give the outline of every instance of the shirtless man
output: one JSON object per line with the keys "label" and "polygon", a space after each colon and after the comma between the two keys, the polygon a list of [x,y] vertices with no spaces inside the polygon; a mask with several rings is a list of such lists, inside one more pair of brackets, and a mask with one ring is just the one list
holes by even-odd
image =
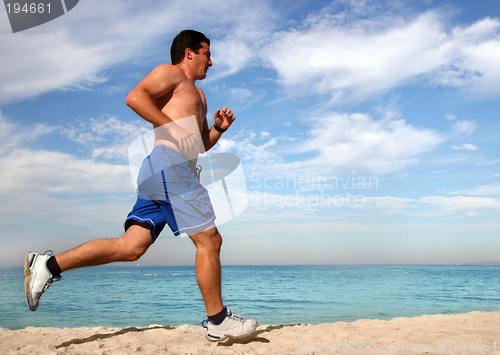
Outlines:
{"label": "shirtless man", "polygon": [[172,64],[159,65],[128,94],[126,102],[137,114],[152,124],[155,129],[155,146],[150,155],[145,159],[138,178],[138,194],[137,201],[125,222],[125,233],[121,238],[92,240],[74,249],[55,256],[29,252],[25,261],[25,283],[26,301],[30,310],[35,311],[38,307],[40,298],[53,282],[61,278],[60,273],[71,269],[123,261],[134,261],[140,258],[154,242],[167,223],[174,234],[187,233],[196,246],[196,276],[206,307],[208,318],[204,325],[207,329],[206,338],[210,341],[219,341],[229,337],[241,338],[253,334],[258,323],[251,319],[243,319],[224,306],[221,295],[221,275],[219,255],[222,239],[214,223],[215,217],[207,192],[195,177],[197,154],[210,150],[235,120],[232,110],[225,108],[216,110],[214,117],[215,125],[209,128],[206,120],[207,106],[203,91],[195,86],[195,82],[206,77],[208,69],[212,66],[209,39],[199,32],[187,30],[178,34],[172,43],[171,54]]}

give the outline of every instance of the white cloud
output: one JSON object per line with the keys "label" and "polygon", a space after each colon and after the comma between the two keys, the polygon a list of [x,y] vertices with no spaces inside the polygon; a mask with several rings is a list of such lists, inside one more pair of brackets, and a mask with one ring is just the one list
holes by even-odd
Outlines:
{"label": "white cloud", "polygon": [[498,59],[500,56],[500,41],[499,37],[500,27],[500,20],[493,18],[485,18],[467,27],[462,26],[455,27],[450,35],[450,40],[446,45],[450,55],[450,61],[443,67],[433,73],[435,82],[441,85],[456,87],[467,87],[472,91],[482,95],[497,95],[499,91],[500,73],[500,69],[498,65]]}
{"label": "white cloud", "polygon": [[[474,217],[490,213],[498,213],[500,210],[500,198],[458,196],[454,197],[436,196],[429,196],[418,199],[404,198],[389,196],[378,196],[376,197],[364,197],[365,203],[363,207],[368,207],[376,213],[385,216],[397,214],[427,218],[428,217],[444,216],[457,217]],[[498,185],[496,188],[496,194],[500,193]],[[491,187],[489,192],[493,192],[496,187]],[[485,186],[485,195],[487,189]]]}
{"label": "white cloud", "polygon": [[131,142],[141,134],[145,133],[151,129],[151,125],[143,120],[137,120],[129,122],[122,121],[114,116],[105,115],[96,119],[92,118],[87,121],[79,120],[67,125],[61,132],[65,136],[73,142],[81,144],[90,154],[91,158],[115,159],[119,161],[126,162],[128,158],[128,148]]}
{"label": "white cloud", "polygon": [[123,192],[133,191],[130,179],[130,172],[127,165],[118,165],[102,163],[98,163],[91,159],[78,159],[68,154],[64,153],[42,150],[36,151],[19,148],[9,154],[0,157],[0,164],[3,168],[0,177],[0,195],[9,195],[28,196],[34,192],[49,194],[67,193],[72,194]]}
{"label": "white cloud", "polygon": [[414,199],[397,197],[389,196],[378,196],[376,197],[365,197],[365,206],[381,210],[384,214],[389,215],[400,213],[406,214],[409,207],[410,208],[414,209],[416,204]]}
{"label": "white cloud", "polygon": [[454,195],[461,195],[482,196],[486,196],[499,195],[500,193],[500,184],[493,184],[489,185],[485,185],[477,187],[472,189],[457,191],[450,192],[447,194]]}
{"label": "white cloud", "polygon": [[[123,200],[129,201],[134,192],[128,165],[124,165],[98,162],[91,158],[79,158],[67,153],[32,148],[35,139],[47,138],[45,136],[60,128],[41,125],[28,126],[12,123],[0,113],[0,165],[2,169],[0,173],[0,220],[4,223],[14,223],[29,224],[35,221],[43,221],[48,224],[61,223],[87,228],[96,222],[105,222],[122,220],[125,213]],[[98,194],[90,199],[87,194]],[[102,227],[96,227],[95,231]]]}
{"label": "white cloud", "polygon": [[[107,80],[100,72],[112,65],[127,59],[139,51],[142,46],[141,42],[152,35],[152,23],[158,22],[158,16],[146,16],[145,11],[137,11],[134,17],[126,3],[118,1],[110,1],[105,4],[90,0],[81,3],[70,13],[46,24],[14,35],[7,31],[8,23],[0,35],[1,51],[0,60],[3,64],[0,69],[0,81],[9,85],[1,85],[0,94],[2,102],[22,99],[58,89],[88,89]],[[148,25],[137,31],[140,20]],[[109,21],[114,17],[120,21]],[[135,38],[127,42],[126,38]]]}
{"label": "white cloud", "polygon": [[430,172],[433,174],[437,174],[446,173],[451,171],[455,171],[457,169],[455,168],[453,169],[448,169],[444,170],[440,169],[432,171]]}
{"label": "white cloud", "polygon": [[132,191],[129,170],[127,165],[121,165],[96,162],[94,159],[81,159],[66,153],[44,150],[34,150],[29,147],[35,138],[54,131],[58,127],[51,127],[40,125],[26,128],[9,122],[6,118],[0,115],[0,126],[5,130],[1,131],[4,135],[0,143],[0,165],[2,169],[0,176],[0,194],[4,196],[29,196],[33,194],[51,194],[64,193],[75,194],[125,192]]}
{"label": "white cloud", "polygon": [[259,38],[269,31],[269,24],[273,25],[272,13],[264,2],[230,1],[213,0],[208,2],[199,0],[192,1],[188,7],[182,0],[148,2],[147,4],[127,1],[112,0],[108,1],[86,0],[66,15],[35,28],[13,34],[7,21],[0,24],[0,61],[2,65],[0,69],[0,103],[24,99],[55,90],[92,90],[94,86],[108,80],[104,71],[119,63],[133,59],[150,60],[155,56],[165,63],[169,62],[169,47],[172,39],[182,29],[195,28],[206,32],[209,37],[215,36],[222,38],[214,42],[215,78],[231,74],[246,66],[256,57],[255,48],[260,43]]}
{"label": "white cloud", "polygon": [[478,147],[474,145],[470,144],[463,144],[460,146],[452,146],[453,151],[454,150],[467,151],[474,151],[478,150]]}
{"label": "white cloud", "polygon": [[435,11],[429,11],[414,18],[405,18],[393,15],[390,11],[383,14],[368,14],[364,16],[348,13],[335,13],[336,9],[325,8],[320,13],[307,17],[302,28],[279,32],[272,43],[263,49],[262,54],[265,61],[278,72],[279,79],[290,97],[303,96],[314,94],[330,94],[334,103],[353,100],[357,102],[374,95],[379,95],[394,87],[420,80],[435,85],[465,88],[481,93],[498,94],[500,90],[500,68],[497,63],[500,56],[500,40],[498,36],[500,21],[496,19],[484,19],[468,27],[457,27],[450,31],[446,30],[444,16]]}
{"label": "white cloud", "polygon": [[233,88],[229,90],[229,92],[230,96],[236,101],[245,101],[249,99],[254,95],[249,89],[245,88]]}
{"label": "white cloud", "polygon": [[468,136],[472,134],[475,130],[476,126],[475,122],[471,121],[461,120],[463,121],[458,121],[454,123],[453,130],[454,134],[464,134]]}
{"label": "white cloud", "polygon": [[216,151],[222,153],[226,153],[231,151],[236,147],[237,143],[233,140],[229,139],[221,138],[218,142],[216,147],[214,151]]}
{"label": "white cloud", "polygon": [[249,177],[253,174],[268,174],[273,175],[276,171],[277,167],[283,162],[283,158],[278,154],[272,151],[272,147],[276,146],[278,142],[278,138],[267,135],[257,135],[256,133],[242,129],[234,136],[221,139],[216,147],[214,147],[214,152],[230,152],[239,156],[242,162],[245,172]]}
{"label": "white cloud", "polygon": [[[215,73],[206,79],[207,82],[213,81],[225,76],[230,75],[257,63],[259,59],[259,51],[268,41],[279,21],[277,15],[275,15],[267,2],[258,0],[254,1],[240,0],[234,1],[217,1],[214,3],[207,2],[206,6],[214,12],[215,20],[213,31],[221,35],[218,40],[211,43],[211,50]],[[231,16],[220,15],[231,13]]]}
{"label": "white cloud", "polygon": [[[300,145],[290,144],[292,140],[287,137],[276,137],[266,130],[258,135],[250,131],[243,130],[234,136],[221,139],[215,149],[221,152],[231,152],[241,157],[247,174],[253,174],[270,177],[281,176],[297,179],[308,174],[323,176],[342,175],[353,172],[357,174],[388,174],[418,163],[421,156],[431,151],[444,142],[445,138],[433,130],[415,127],[400,119],[384,119],[376,121],[370,115],[361,113],[348,114],[333,112],[324,112],[307,118],[307,122],[314,122],[306,139],[301,140]],[[305,154],[298,160],[293,154]]]}
{"label": "white cloud", "polygon": [[418,199],[390,196],[365,196],[361,193],[348,193],[337,191],[306,191],[298,190],[294,193],[281,194],[270,191],[252,191],[249,195],[249,203],[248,210],[239,219],[251,221],[257,219],[262,221],[293,220],[309,221],[327,219],[349,219],[367,216],[390,217],[396,215],[410,216],[420,218],[443,217],[475,217],[491,213],[496,214],[500,209],[500,199],[496,198],[460,196],[453,197],[429,196]]}
{"label": "white cloud", "polygon": [[474,217],[489,213],[497,213],[500,209],[500,199],[494,198],[455,196],[457,197],[434,196],[429,196],[418,199],[403,198],[390,196],[378,196],[376,197],[365,197],[365,206],[370,208],[380,215],[389,215],[399,214],[426,218],[439,216],[460,217]]}
{"label": "white cloud", "polygon": [[208,82],[218,79],[223,76],[234,74],[247,65],[255,58],[255,54],[249,44],[233,39],[228,39],[211,43],[211,52],[213,52],[213,62],[215,66],[215,74],[207,78],[207,82]]}
{"label": "white cloud", "polygon": [[500,199],[496,198],[459,196],[453,197],[431,196],[419,199],[418,202],[429,206],[429,210],[422,213],[423,216],[428,215],[428,216],[443,215],[455,215],[473,217],[478,216],[486,212],[491,212],[498,213],[500,210]]}
{"label": "white cloud", "polygon": [[3,115],[0,109],[0,156],[4,153],[11,151],[19,146],[33,141],[42,136],[50,133],[56,131],[59,127],[52,127],[44,124],[36,123],[33,125],[18,125],[11,122]]}
{"label": "white cloud", "polygon": [[[148,49],[148,58],[156,56],[168,63],[166,38],[171,39],[181,28],[194,27],[206,32],[213,39],[212,47],[214,66],[208,82],[237,72],[249,66],[265,64],[275,69],[289,96],[302,96],[319,93],[332,95],[333,101],[348,100],[359,101],[401,85],[419,80],[436,85],[468,88],[480,94],[499,94],[500,70],[496,62],[500,54],[499,20],[486,18],[469,26],[446,29],[447,16],[433,10],[411,17],[392,15],[401,10],[380,12],[372,2],[357,3],[347,11],[339,12],[335,7],[327,7],[309,16],[294,29],[276,32],[281,20],[266,1],[195,1],[188,8],[183,1],[151,2],[147,5],[113,0],[103,3],[96,0],[89,0],[81,3],[67,15],[38,27],[12,35],[6,22],[1,27],[0,80],[3,84],[0,89],[1,102],[7,102],[34,96],[54,90],[69,89],[90,89],[107,80],[105,70],[119,63],[138,58]],[[367,10],[371,5],[373,13]]]}
{"label": "white cloud", "polygon": [[387,174],[418,163],[420,155],[430,151],[445,140],[439,134],[429,129],[418,128],[408,124],[403,120],[385,120],[375,121],[370,115],[358,113],[354,114],[330,113],[322,117],[318,116],[310,119],[315,123],[307,141],[301,145],[300,152],[317,152],[318,156],[306,162],[305,165],[315,166],[324,170],[354,171],[358,173]]}

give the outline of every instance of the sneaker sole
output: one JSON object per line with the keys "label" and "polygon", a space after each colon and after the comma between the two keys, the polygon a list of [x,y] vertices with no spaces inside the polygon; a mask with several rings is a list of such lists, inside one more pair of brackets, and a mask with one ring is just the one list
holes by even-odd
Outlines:
{"label": "sneaker sole", "polygon": [[235,336],[225,335],[219,338],[217,338],[207,333],[206,335],[206,339],[211,342],[217,342],[224,341],[227,339],[236,339],[234,340],[244,339],[250,337],[255,334],[255,333],[257,329],[255,328],[251,333],[244,335],[239,336]]}
{"label": "sneaker sole", "polygon": [[29,296],[30,294],[30,284],[32,279],[32,275],[30,267],[34,257],[34,256],[31,252],[26,255],[25,260],[24,269],[25,279],[24,283],[25,289],[25,298],[29,309],[33,311],[37,309],[33,309],[30,305],[30,301],[31,301]]}

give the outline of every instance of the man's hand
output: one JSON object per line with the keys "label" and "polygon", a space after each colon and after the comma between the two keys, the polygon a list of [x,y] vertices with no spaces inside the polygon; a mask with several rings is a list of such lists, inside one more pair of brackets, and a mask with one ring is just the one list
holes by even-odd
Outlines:
{"label": "man's hand", "polygon": [[190,132],[176,124],[173,122],[168,125],[168,129],[171,136],[175,141],[179,150],[186,158],[191,159],[196,158],[200,152],[198,144],[194,136],[194,133]]}
{"label": "man's hand", "polygon": [[220,128],[224,130],[228,129],[231,125],[234,122],[235,118],[232,111],[225,107],[222,110],[218,109],[217,110],[214,115],[214,121],[216,125]]}

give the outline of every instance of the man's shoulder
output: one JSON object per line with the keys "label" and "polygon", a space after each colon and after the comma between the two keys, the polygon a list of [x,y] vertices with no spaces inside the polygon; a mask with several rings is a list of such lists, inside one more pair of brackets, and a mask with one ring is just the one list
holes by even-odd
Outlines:
{"label": "man's shoulder", "polygon": [[153,80],[158,81],[169,82],[178,85],[187,79],[182,69],[177,66],[169,64],[163,64],[154,68],[149,75]]}
{"label": "man's shoulder", "polygon": [[162,64],[153,69],[153,72],[161,73],[163,74],[174,75],[182,77],[185,77],[184,73],[181,68],[175,65],[169,64]]}

